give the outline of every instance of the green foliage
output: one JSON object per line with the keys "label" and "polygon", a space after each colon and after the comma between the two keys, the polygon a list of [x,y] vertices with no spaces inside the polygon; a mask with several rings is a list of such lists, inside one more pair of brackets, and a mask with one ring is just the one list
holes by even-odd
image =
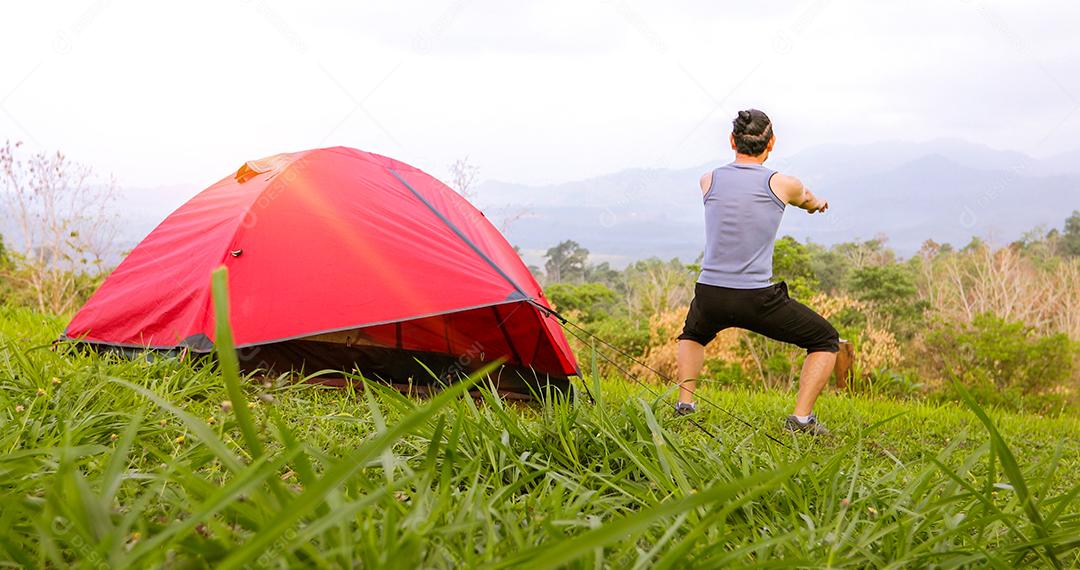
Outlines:
{"label": "green foliage", "polygon": [[[39,295],[47,293],[40,291],[31,285],[34,279],[33,273],[36,269],[24,263],[18,255],[11,255],[6,266],[0,264],[0,302],[18,306],[39,308],[42,304]],[[74,272],[55,270],[50,275],[59,282],[64,282],[62,294],[71,301],[66,303],[73,309],[82,305],[102,283],[107,275],[102,273]]]}
{"label": "green foliage", "polygon": [[[845,396],[824,398],[817,409],[838,435],[825,441],[783,434],[777,426],[792,398],[791,392],[700,388],[716,406],[703,406],[695,420],[714,429],[716,440],[670,412],[670,401],[623,379],[596,383],[600,403],[572,397],[528,406],[505,401],[483,385],[476,399],[461,396],[468,383],[423,402],[354,377],[362,391],[237,377],[232,366],[198,365],[173,359],[129,360],[75,351],[39,349],[63,327],[63,320],[0,306],[0,523],[0,565],[31,567],[513,567],[522,566],[710,568],[755,566],[834,567],[961,567],[1076,566],[1080,541],[1080,440],[1060,436],[1080,430],[1078,420],[983,412],[977,404],[933,406]],[[783,449],[719,411],[729,409],[792,446]]]}
{"label": "green foliage", "polygon": [[817,243],[809,243],[805,246],[810,258],[810,264],[812,272],[819,283],[822,291],[829,293],[834,293],[842,289],[847,281],[847,276],[851,266],[851,260],[835,248],[827,248]]}
{"label": "green foliage", "polygon": [[898,399],[916,399],[925,395],[926,385],[919,380],[915,371],[911,370],[897,370],[885,368],[874,370],[862,371],[862,375],[856,384],[849,387],[874,396]]}
{"label": "green foliage", "polygon": [[[611,317],[597,320],[586,324],[586,329],[623,351],[636,357],[643,355],[649,345],[650,339],[648,323],[638,320],[630,319],[626,317]],[[586,358],[587,351],[581,350],[582,358]],[[625,361],[620,365],[627,365]],[[580,347],[584,350],[589,347]]]}
{"label": "green foliage", "polygon": [[7,302],[12,293],[11,273],[12,264],[5,243],[3,235],[0,233],[0,304]]}
{"label": "green foliage", "polygon": [[704,377],[710,380],[714,385],[745,388],[754,385],[754,379],[737,363],[713,359],[705,360],[705,367],[703,373]]}
{"label": "green foliage", "polygon": [[914,276],[909,265],[891,264],[880,266],[869,266],[853,271],[850,276],[849,289],[857,299],[867,302],[882,314],[892,319],[892,323],[902,338],[910,338],[921,323],[925,312],[929,307],[927,302],[918,299]]}
{"label": "green foliage", "polygon": [[852,272],[874,266],[888,266],[896,263],[895,253],[886,247],[884,237],[868,240],[839,243],[827,248],[817,244],[807,244],[805,248],[809,255],[811,268],[823,291],[833,293],[846,290],[850,283]]}
{"label": "green foliage", "polygon": [[628,316],[646,321],[654,315],[673,310],[682,310],[689,304],[693,294],[693,284],[697,273],[676,258],[665,260],[653,257],[631,263],[623,272],[622,283],[628,303]]}
{"label": "green foliage", "polygon": [[851,275],[850,288],[857,298],[884,306],[908,302],[915,298],[917,292],[913,278],[903,266],[895,265],[865,267],[857,270]]}
{"label": "green foliage", "polygon": [[586,282],[603,284],[612,289],[616,288],[621,280],[622,275],[620,271],[612,268],[608,262],[604,262],[597,264],[590,264],[586,266],[584,273],[584,279]]}
{"label": "green foliage", "polygon": [[1038,335],[1033,328],[1019,322],[1012,322],[991,314],[981,314],[969,325],[941,322],[926,340],[941,369],[954,375],[983,401],[1011,409],[1032,409],[1047,412],[1060,411],[1075,395],[1056,388],[1070,385],[1076,376],[1077,345],[1064,334]]}
{"label": "green foliage", "polygon": [[817,291],[819,284],[812,265],[810,252],[808,248],[790,236],[785,236],[775,241],[773,257],[773,279],[777,281],[787,281],[791,296],[800,299],[807,299]]}
{"label": "green foliage", "polygon": [[1063,237],[1064,247],[1067,254],[1073,256],[1080,256],[1080,211],[1074,211],[1066,221]]}
{"label": "green foliage", "polygon": [[787,389],[797,386],[798,374],[805,353],[801,348],[774,340],[753,332],[740,337],[738,350],[741,355],[749,356],[755,365],[751,371],[755,377],[755,381],[761,383],[765,387],[777,389]]}
{"label": "green foliage", "polygon": [[548,249],[545,255],[546,261],[545,268],[548,282],[579,281],[584,277],[589,251],[573,240],[566,240]]}
{"label": "green foliage", "polygon": [[579,320],[586,322],[591,322],[611,314],[614,306],[618,301],[618,295],[604,284],[598,283],[583,283],[579,284],[563,283],[555,283],[545,287],[545,294],[559,312],[565,314],[573,312],[579,315]]}

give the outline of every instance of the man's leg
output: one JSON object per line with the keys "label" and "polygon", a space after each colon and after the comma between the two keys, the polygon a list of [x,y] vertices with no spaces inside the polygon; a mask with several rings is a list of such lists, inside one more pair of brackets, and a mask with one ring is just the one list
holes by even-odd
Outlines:
{"label": "man's leg", "polygon": [[678,343],[678,353],[677,357],[678,379],[680,388],[679,403],[692,403],[697,380],[701,373],[704,361],[704,346],[692,340],[680,339]]}
{"label": "man's leg", "polygon": [[807,416],[811,414],[816,399],[827,384],[836,360],[836,353],[824,351],[810,352],[805,360],[799,382],[799,388],[793,415],[800,416]]}
{"label": "man's leg", "polygon": [[815,401],[827,383],[839,349],[839,337],[836,330],[828,321],[812,310],[789,297],[785,282],[776,285],[767,293],[757,314],[751,313],[740,326],[782,342],[796,345],[806,350],[808,354],[801,374],[794,415],[799,418],[788,418],[789,428],[794,421],[803,430],[813,429],[813,433],[827,433],[824,428],[810,419]]}

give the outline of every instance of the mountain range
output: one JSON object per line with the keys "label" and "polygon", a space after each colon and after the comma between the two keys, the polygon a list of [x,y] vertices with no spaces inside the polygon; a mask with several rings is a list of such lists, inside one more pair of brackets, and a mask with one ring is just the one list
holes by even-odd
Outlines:
{"label": "mountain range", "polygon": [[[1072,211],[1080,209],[1080,150],[1039,160],[1017,151],[999,150],[958,139],[941,139],[925,142],[887,142],[859,145],[824,145],[766,162],[767,166],[798,177],[815,193],[828,199],[831,207],[825,215],[813,215],[788,207],[779,233],[825,245],[886,235],[889,245],[902,255],[912,255],[927,239],[962,246],[976,236],[1001,244],[1015,239],[1037,227],[1060,227]],[[698,178],[727,159],[684,169],[630,169],[589,179],[542,186],[531,186],[490,180],[479,185],[475,201],[496,225],[508,219],[504,232],[510,242],[520,247],[528,263],[540,263],[545,250],[563,239],[573,239],[590,250],[593,261],[609,261],[616,266],[645,257],[696,259],[703,247],[704,227]]]}
{"label": "mountain range", "polygon": [[[889,245],[902,255],[914,254],[927,238],[962,246],[977,236],[1002,245],[1037,227],[1060,227],[1073,210],[1080,210],[1080,149],[1039,160],[1017,151],[1000,150],[958,139],[940,139],[924,142],[884,142],[856,145],[820,145],[786,157],[771,158],[765,165],[798,177],[816,193],[830,200],[829,212],[813,216],[789,207],[778,233],[827,245],[846,241],[886,236]],[[591,251],[591,261],[610,261],[616,268],[630,261],[650,257],[696,259],[703,249],[704,228],[698,178],[704,173],[731,160],[726,158],[689,168],[633,168],[591,178],[548,185],[526,185],[489,179],[477,186],[473,200],[521,251],[527,263],[542,265],[545,250],[563,240],[573,239]],[[129,250],[166,216],[200,190],[192,185],[120,189],[120,247]],[[13,228],[0,228],[11,239]]]}

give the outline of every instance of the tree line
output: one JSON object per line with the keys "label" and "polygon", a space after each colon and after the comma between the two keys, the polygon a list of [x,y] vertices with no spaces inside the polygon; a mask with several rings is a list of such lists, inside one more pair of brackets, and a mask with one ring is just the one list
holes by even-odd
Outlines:
{"label": "tree line", "polygon": [[[858,381],[851,388],[904,398],[955,398],[954,381],[963,383],[989,403],[1050,413],[1076,409],[1080,368],[1080,212],[1073,212],[1059,229],[1037,228],[1007,246],[995,248],[977,237],[961,248],[928,240],[916,254],[903,260],[888,244],[886,237],[827,245],[800,242],[788,235],[777,240],[774,255],[774,279],[787,281],[792,296],[826,316],[856,348]],[[652,367],[669,375],[675,372],[675,342],[692,295],[700,261],[650,259],[634,261],[621,269],[589,261],[589,250],[568,239],[546,250],[544,267],[531,267],[549,298],[562,312],[646,363],[647,368],[624,362],[644,378]],[[707,382],[786,388],[795,386],[803,355],[799,350],[748,332],[725,330],[707,349]],[[575,346],[583,359],[593,347]],[[605,373],[620,373],[602,364]]]}

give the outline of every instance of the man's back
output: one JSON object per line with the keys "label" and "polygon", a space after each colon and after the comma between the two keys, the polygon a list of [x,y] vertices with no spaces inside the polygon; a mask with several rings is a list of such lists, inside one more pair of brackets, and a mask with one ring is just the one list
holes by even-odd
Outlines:
{"label": "man's back", "polygon": [[813,414],[813,405],[827,381],[839,347],[839,334],[827,320],[789,296],[786,283],[771,284],[774,240],[787,203],[812,213],[827,211],[828,202],[815,196],[796,178],[778,173],[761,165],[768,159],[775,143],[771,120],[761,111],[752,109],[739,112],[732,124],[731,146],[736,152],[735,161],[702,177],[707,237],[703,266],[678,344],[678,375],[680,391],[676,412],[683,414],[695,411],[693,395],[705,361],[705,347],[722,329],[737,327],[804,348],[807,352],[799,382],[799,392],[793,414],[784,419],[786,429],[819,435],[828,433]]}
{"label": "man's back", "polygon": [[738,289],[764,288],[770,285],[774,240],[786,205],[770,188],[770,180],[776,172],[760,164],[734,162],[713,170],[709,188],[704,196],[706,231],[705,253],[698,282],[714,286]]}

